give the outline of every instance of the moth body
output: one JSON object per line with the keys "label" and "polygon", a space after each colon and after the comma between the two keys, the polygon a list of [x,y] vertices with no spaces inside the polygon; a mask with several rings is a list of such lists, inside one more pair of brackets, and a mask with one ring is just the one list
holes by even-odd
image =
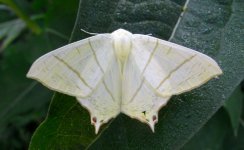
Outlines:
{"label": "moth body", "polygon": [[132,41],[132,35],[133,37],[132,33],[129,32],[123,29],[119,29],[117,30],[112,33],[113,43],[114,49],[117,57],[121,63],[123,65],[125,62],[127,58],[131,51]]}

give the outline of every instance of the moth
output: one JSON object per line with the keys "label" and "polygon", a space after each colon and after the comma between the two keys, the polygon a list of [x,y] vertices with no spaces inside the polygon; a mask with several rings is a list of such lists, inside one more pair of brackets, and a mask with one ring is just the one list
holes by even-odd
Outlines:
{"label": "moth", "polygon": [[154,133],[154,124],[158,122],[158,112],[162,107],[166,105],[172,95],[177,95],[191,90],[200,86],[212,78],[223,73],[217,63],[210,57],[194,50],[166,41],[147,35],[137,34],[133,34],[123,29],[119,29],[109,34],[99,34],[67,45],[50,52],[44,55],[35,61],[28,72],[27,77],[37,80],[45,86],[52,90],[72,96],[76,97],[80,104],[90,112],[91,122],[95,127],[95,132],[97,134],[101,125],[108,122],[111,118],[115,118],[118,114],[123,113],[129,116],[149,125]]}

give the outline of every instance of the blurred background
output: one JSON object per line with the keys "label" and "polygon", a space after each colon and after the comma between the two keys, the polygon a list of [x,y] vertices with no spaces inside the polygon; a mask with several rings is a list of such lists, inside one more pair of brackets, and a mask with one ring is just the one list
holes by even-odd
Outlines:
{"label": "blurred background", "polygon": [[[28,149],[29,142],[35,130],[45,118],[47,114],[49,105],[53,95],[53,92],[44,87],[35,81],[26,78],[26,74],[33,61],[42,55],[58,47],[68,44],[75,24],[79,4],[79,0],[0,0],[0,150]],[[244,149],[244,105],[243,101],[244,95],[244,83],[242,82],[234,91],[232,95],[224,105],[207,123],[204,127],[200,129],[184,147],[185,150],[209,147],[208,149],[234,149],[239,150]]]}
{"label": "blurred background", "polygon": [[69,43],[69,39],[74,25],[79,2],[78,0],[14,0],[0,0],[0,150],[21,149],[27,149],[32,135],[36,128],[44,119],[47,113],[49,104],[52,98],[53,92],[42,86],[35,81],[26,78],[26,74],[30,66],[34,60],[51,50]]}

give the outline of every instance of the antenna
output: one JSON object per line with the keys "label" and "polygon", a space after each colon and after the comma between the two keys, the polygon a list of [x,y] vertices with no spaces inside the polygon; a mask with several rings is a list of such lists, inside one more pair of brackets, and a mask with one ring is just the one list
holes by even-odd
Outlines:
{"label": "antenna", "polygon": [[100,34],[99,33],[95,33],[89,32],[83,29],[79,29],[82,31],[87,34],[94,35]]}

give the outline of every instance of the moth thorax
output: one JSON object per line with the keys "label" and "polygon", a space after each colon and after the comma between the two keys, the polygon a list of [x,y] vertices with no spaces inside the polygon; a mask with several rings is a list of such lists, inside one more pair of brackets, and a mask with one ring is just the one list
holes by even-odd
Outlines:
{"label": "moth thorax", "polygon": [[124,63],[124,62],[130,53],[132,45],[131,38],[132,40],[132,34],[129,32],[122,29],[119,29],[115,31],[112,34],[114,47],[117,58],[122,62],[120,63]]}

